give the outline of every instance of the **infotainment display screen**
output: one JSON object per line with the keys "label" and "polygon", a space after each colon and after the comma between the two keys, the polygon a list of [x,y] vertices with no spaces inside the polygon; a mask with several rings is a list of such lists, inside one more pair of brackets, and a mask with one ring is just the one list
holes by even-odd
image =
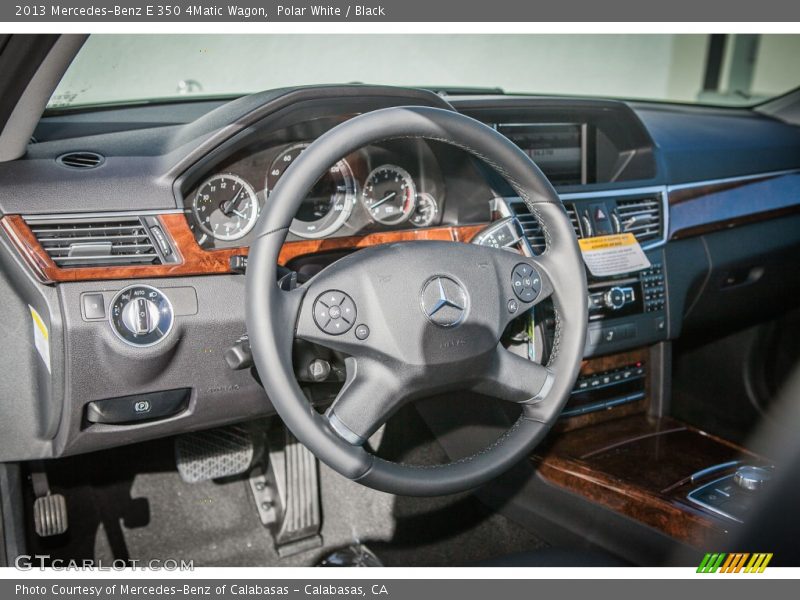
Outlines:
{"label": "infotainment display screen", "polygon": [[554,185],[570,185],[586,183],[586,128],[583,124],[558,123],[554,124],[497,124],[498,131],[507,137],[529,155]]}

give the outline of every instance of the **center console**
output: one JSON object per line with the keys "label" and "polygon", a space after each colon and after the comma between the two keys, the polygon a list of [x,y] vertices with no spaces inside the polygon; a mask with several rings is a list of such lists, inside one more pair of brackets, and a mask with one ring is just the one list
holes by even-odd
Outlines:
{"label": "center console", "polygon": [[669,367],[667,344],[585,359],[575,387],[553,432],[532,458],[539,476],[547,483],[695,547],[705,547],[716,542],[744,523],[772,476],[772,466],[763,458],[737,445],[709,434],[668,416],[668,410],[659,404],[659,398],[667,394]]}
{"label": "center console", "polygon": [[540,476],[550,483],[696,547],[708,546],[743,522],[758,499],[759,489],[770,476],[771,468],[763,459],[734,444],[707,434],[670,417],[656,417],[640,412],[559,433],[551,438],[549,445],[541,448],[533,458]]}

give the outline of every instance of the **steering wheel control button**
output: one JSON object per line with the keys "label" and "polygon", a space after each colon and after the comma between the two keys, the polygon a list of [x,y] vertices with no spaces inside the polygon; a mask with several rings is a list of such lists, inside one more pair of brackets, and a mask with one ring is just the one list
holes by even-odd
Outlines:
{"label": "steering wheel control button", "polygon": [[513,314],[517,312],[519,306],[517,301],[513,299],[510,299],[507,304],[507,308],[509,312],[509,313]]}
{"label": "steering wheel control button", "polygon": [[109,318],[114,332],[124,342],[134,346],[143,347],[151,346],[161,341],[171,331],[174,321],[174,311],[168,298],[159,290],[153,287],[145,285],[133,285],[120,290],[114,297],[111,303]]}
{"label": "steering wheel control button", "polygon": [[513,290],[517,298],[527,303],[534,301],[538,295],[541,289],[541,279],[537,271],[528,264],[521,263],[513,268],[511,280]]}
{"label": "steering wheel control button", "polygon": [[353,300],[347,294],[334,290],[323,292],[316,300],[313,309],[313,316],[316,324],[323,332],[333,335],[339,335],[348,331],[353,327],[356,317],[356,306]]}
{"label": "steering wheel control button", "polygon": [[356,327],[355,331],[355,335],[357,339],[361,340],[365,340],[369,336],[370,332],[368,326],[364,324],[361,324]]}
{"label": "steering wheel control button", "polygon": [[468,298],[466,290],[460,284],[450,277],[437,275],[427,280],[421,291],[421,307],[428,320],[437,325],[444,327],[452,327],[458,325],[466,315]]}

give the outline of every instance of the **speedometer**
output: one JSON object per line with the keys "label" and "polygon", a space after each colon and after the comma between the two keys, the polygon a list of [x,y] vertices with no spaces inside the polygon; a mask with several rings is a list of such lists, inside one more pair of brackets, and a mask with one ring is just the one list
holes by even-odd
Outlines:
{"label": "speedometer", "polygon": [[362,198],[363,203],[372,218],[385,225],[395,225],[406,221],[415,209],[416,191],[414,181],[407,171],[398,166],[386,164],[375,169],[368,175],[365,183]]}
{"label": "speedometer", "polygon": [[[335,232],[342,227],[349,217],[357,198],[355,178],[347,160],[341,159],[326,172],[303,201],[290,227],[290,232],[302,238],[323,238]],[[266,187],[268,193],[272,191],[282,175],[308,145],[307,142],[290,146],[280,153],[272,162],[267,174]]]}
{"label": "speedometer", "polygon": [[196,192],[193,203],[193,214],[198,225],[203,232],[219,240],[230,241],[242,238],[254,227],[258,216],[259,205],[256,194],[252,186],[238,176],[226,173],[214,175],[205,181]]}

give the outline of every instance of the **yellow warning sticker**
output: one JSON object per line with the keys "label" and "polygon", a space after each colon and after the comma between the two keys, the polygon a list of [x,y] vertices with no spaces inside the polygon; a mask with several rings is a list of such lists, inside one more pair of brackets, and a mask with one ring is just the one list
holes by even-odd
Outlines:
{"label": "yellow warning sticker", "polygon": [[33,323],[33,328],[34,344],[36,349],[43,361],[48,371],[51,372],[49,334],[48,329],[40,315],[30,304],[29,307]]}
{"label": "yellow warning sticker", "polygon": [[599,277],[604,277],[637,271],[650,267],[650,263],[632,232],[619,234],[579,239],[579,243],[583,256],[584,261],[592,275]]}

